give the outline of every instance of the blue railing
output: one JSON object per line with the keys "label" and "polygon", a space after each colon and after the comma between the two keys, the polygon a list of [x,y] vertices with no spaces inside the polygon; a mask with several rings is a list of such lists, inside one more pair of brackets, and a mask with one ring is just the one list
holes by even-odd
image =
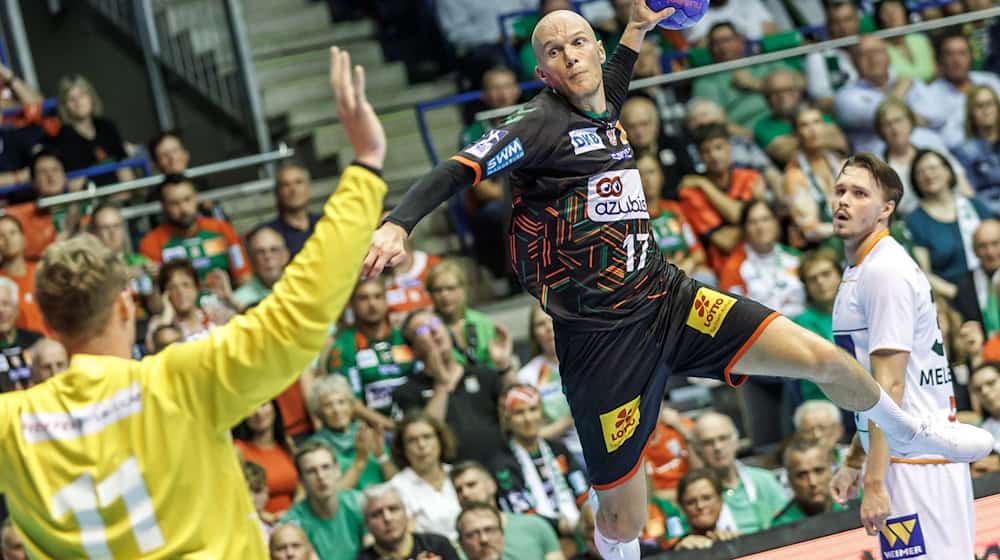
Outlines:
{"label": "blue railing", "polygon": [[[47,98],[42,101],[41,109],[43,113],[50,111],[56,108],[58,104],[57,98]],[[16,116],[23,111],[23,106],[18,106],[5,109],[0,113],[5,118]]]}
{"label": "blue railing", "polygon": [[[144,176],[150,175],[151,171],[149,159],[145,156],[139,156],[116,162],[113,162],[67,172],[66,176],[68,180],[84,177],[91,177],[117,171],[121,169],[130,168],[142,168]],[[0,196],[5,196],[32,188],[32,183],[26,182],[0,188]]]}

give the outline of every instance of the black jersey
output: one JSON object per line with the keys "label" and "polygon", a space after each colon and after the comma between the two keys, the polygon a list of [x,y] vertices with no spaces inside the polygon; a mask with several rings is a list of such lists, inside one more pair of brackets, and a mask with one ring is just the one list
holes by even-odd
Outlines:
{"label": "black jersey", "polygon": [[500,125],[451,158],[475,170],[477,181],[507,173],[515,197],[509,240],[513,268],[523,287],[535,296],[561,326],[579,329],[609,329],[646,317],[654,307],[645,304],[666,294],[668,268],[653,238],[640,177],[625,130],[617,120],[624,100],[636,53],[620,45],[603,71],[608,113],[603,118],[586,115],[548,87]]}

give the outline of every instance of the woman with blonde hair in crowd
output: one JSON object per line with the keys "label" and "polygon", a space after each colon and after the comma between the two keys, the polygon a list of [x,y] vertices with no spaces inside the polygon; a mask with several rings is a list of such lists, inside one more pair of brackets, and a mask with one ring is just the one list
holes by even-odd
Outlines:
{"label": "woman with blonde hair in crowd", "polygon": [[[101,164],[124,160],[128,158],[126,147],[116,124],[111,120],[103,116],[103,102],[91,82],[81,75],[69,75],[59,81],[58,111],[62,127],[47,144],[59,153],[68,171],[86,168]],[[98,175],[91,178],[98,185],[130,180],[136,177],[131,169],[123,168],[115,172]]]}
{"label": "woman with blonde hair in crowd", "polygon": [[1000,153],[997,148],[1000,138],[1000,100],[996,91],[988,86],[975,86],[967,93],[965,126],[966,140],[955,148],[955,155],[962,165],[978,200],[982,202],[995,214],[1000,213]]}
{"label": "woman with blonde hair in crowd", "polygon": [[398,472],[386,450],[384,433],[380,427],[373,427],[357,418],[356,411],[361,404],[356,398],[347,378],[337,373],[317,378],[310,386],[307,404],[310,414],[321,421],[322,427],[309,439],[318,440],[327,445],[334,451],[335,458],[342,472],[341,478],[337,482],[338,488],[361,490],[368,486],[381,483],[390,479]]}

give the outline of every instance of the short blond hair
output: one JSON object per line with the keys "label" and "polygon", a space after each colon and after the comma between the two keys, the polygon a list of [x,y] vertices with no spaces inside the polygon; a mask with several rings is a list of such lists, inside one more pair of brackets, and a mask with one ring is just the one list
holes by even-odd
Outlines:
{"label": "short blond hair", "polygon": [[437,283],[444,275],[454,275],[457,281],[463,288],[467,286],[467,280],[465,272],[461,265],[458,261],[449,259],[441,262],[430,269],[425,280],[426,288],[431,291],[435,289]]}
{"label": "short blond hair", "polygon": [[54,243],[45,250],[35,276],[35,294],[45,320],[49,327],[69,340],[85,340],[101,333],[105,327],[111,313],[114,300],[127,287],[127,270],[125,264],[110,250],[91,234],[83,234],[67,240]]}
{"label": "short blond hair", "polygon": [[58,88],[59,88],[57,109],[59,117],[65,123],[69,123],[71,119],[67,105],[67,101],[69,93],[74,88],[79,87],[85,91],[91,98],[91,107],[93,116],[101,116],[103,113],[103,103],[92,83],[83,76],[78,74],[61,77]]}

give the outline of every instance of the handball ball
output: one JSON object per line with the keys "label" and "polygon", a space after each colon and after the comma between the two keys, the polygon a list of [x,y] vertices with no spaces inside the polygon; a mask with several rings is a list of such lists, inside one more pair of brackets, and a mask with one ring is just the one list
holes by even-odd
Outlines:
{"label": "handball ball", "polygon": [[658,25],[663,28],[673,30],[679,30],[688,28],[694,25],[703,18],[709,6],[709,0],[645,0],[647,6],[654,11],[660,11],[671,6],[676,11],[670,16],[660,21]]}

